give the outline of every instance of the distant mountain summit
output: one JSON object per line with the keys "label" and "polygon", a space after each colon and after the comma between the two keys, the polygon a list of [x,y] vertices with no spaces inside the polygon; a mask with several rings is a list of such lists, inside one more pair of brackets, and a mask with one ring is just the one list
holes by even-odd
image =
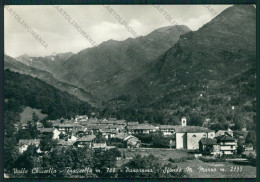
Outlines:
{"label": "distant mountain summit", "polygon": [[[122,93],[117,93],[119,87],[120,87],[126,83],[131,81],[149,70],[154,63],[154,60],[177,42],[181,34],[191,31],[188,27],[180,25],[177,26],[172,26],[166,27],[156,30],[145,36],[141,36],[135,39],[129,38],[124,41],[109,40],[100,44],[99,46],[86,49],[70,57],[65,63],[71,68],[69,69],[62,79],[70,83],[75,83],[83,87],[101,99],[106,100]],[[77,78],[72,74],[77,72]]]}
{"label": "distant mountain summit", "polygon": [[[247,71],[252,68],[256,68],[256,9],[251,5],[237,5],[226,9],[211,21],[202,27],[197,31],[188,33],[181,35],[177,43],[158,59],[156,63],[152,69],[141,77],[133,82],[136,84],[140,83],[144,89],[151,90],[152,93],[154,88],[161,90],[160,95],[164,95],[164,91],[173,89],[185,85],[189,86],[192,85],[215,83],[217,85],[222,83],[229,78]],[[126,88],[135,90],[136,86],[130,85]],[[139,95],[141,93],[137,91]],[[154,93],[156,96],[157,92]]]}
{"label": "distant mountain summit", "polygon": [[[244,113],[244,119],[248,118],[252,119],[252,115],[244,109],[245,102],[254,103],[256,95],[256,9],[251,5],[237,5],[228,8],[198,30],[181,35],[177,43],[158,58],[156,62],[150,70],[138,78],[122,87],[119,92],[126,93],[117,98],[127,97],[132,103],[125,102],[125,105],[119,104],[115,104],[119,108],[126,108],[131,107],[164,110],[164,117],[175,112],[175,114],[183,113],[188,115],[199,111],[200,115],[213,118],[219,116],[220,110],[224,116],[232,113],[232,104],[240,113]],[[116,102],[113,99],[111,103]]]}
{"label": "distant mountain summit", "polygon": [[56,78],[60,79],[61,75],[63,75],[63,71],[64,73],[62,66],[67,59],[73,55],[73,53],[72,52],[69,52],[65,53],[54,53],[48,56],[41,57],[37,57],[31,56],[25,54],[15,58],[15,59],[28,66],[41,70],[46,71],[50,73]]}

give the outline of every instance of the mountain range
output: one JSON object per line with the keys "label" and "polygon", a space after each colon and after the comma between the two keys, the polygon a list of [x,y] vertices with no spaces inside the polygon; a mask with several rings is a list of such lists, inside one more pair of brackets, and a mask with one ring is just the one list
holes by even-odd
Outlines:
{"label": "mountain range", "polygon": [[[215,121],[219,121],[227,123],[239,123],[242,119],[254,124],[256,96],[256,8],[252,5],[235,5],[222,12],[206,24],[196,31],[191,31],[188,27],[181,25],[165,27],[156,30],[147,35],[136,38],[129,38],[124,41],[109,40],[96,47],[85,49],[76,54],[68,53],[53,55],[41,58],[32,57],[24,55],[15,59],[5,56],[5,68],[25,74],[35,76],[52,85],[63,84],[67,86],[57,88],[72,94],[71,89],[78,89],[82,91],[74,95],[103,109],[103,115],[115,116],[121,118],[143,120],[153,120],[151,122],[170,123],[174,120],[173,115],[185,115],[191,120],[191,124],[198,124],[197,121],[208,117]],[[8,63],[12,61],[22,65],[14,67]],[[150,113],[155,114],[152,118]]]}

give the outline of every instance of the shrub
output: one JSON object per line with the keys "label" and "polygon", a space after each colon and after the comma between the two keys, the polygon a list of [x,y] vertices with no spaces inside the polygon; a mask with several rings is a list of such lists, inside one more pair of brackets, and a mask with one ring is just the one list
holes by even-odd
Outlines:
{"label": "shrub", "polygon": [[192,155],[188,155],[190,156],[178,158],[174,159],[173,158],[169,158],[168,161],[175,163],[182,162],[184,162],[188,160],[193,160],[196,158]]}
{"label": "shrub", "polygon": [[256,157],[251,153],[246,157],[249,162],[251,162],[251,163],[256,165]]}
{"label": "shrub", "polygon": [[222,158],[215,158],[203,157],[199,157],[198,159],[204,162],[225,162],[226,160],[227,159],[220,157]]}

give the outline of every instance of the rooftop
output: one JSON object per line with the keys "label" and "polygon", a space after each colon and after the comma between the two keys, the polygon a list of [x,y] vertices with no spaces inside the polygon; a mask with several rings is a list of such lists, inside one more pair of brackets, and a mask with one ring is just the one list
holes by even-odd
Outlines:
{"label": "rooftop", "polygon": [[114,137],[122,140],[123,140],[127,137],[131,135],[124,133],[119,133]]}
{"label": "rooftop", "polygon": [[130,126],[134,125],[138,125],[139,124],[136,120],[136,122],[128,122],[127,125]]}
{"label": "rooftop", "polygon": [[187,133],[185,132],[191,133],[195,133],[208,132],[212,132],[214,131],[207,128],[198,126],[175,126],[175,129],[176,133]]}
{"label": "rooftop", "polygon": [[175,129],[175,126],[171,125],[159,125],[159,128],[162,129]]}
{"label": "rooftop", "polygon": [[156,129],[153,125],[143,124],[138,124],[140,125],[127,126],[128,129],[137,130],[155,130]]}
{"label": "rooftop", "polygon": [[59,140],[57,144],[59,145],[66,146],[70,146],[74,144],[76,142],[72,141]]}
{"label": "rooftop", "polygon": [[103,129],[107,129],[110,127],[107,125],[90,125],[86,128],[96,130]]}
{"label": "rooftop", "polygon": [[50,128],[44,128],[40,130],[40,133],[51,133],[56,129]]}
{"label": "rooftop", "polygon": [[93,148],[106,148],[107,146],[107,144],[105,143],[93,143]]}
{"label": "rooftop", "polygon": [[89,142],[93,141],[96,137],[95,135],[88,135],[84,137],[78,139],[77,142]]}
{"label": "rooftop", "polygon": [[113,129],[103,129],[99,132],[104,133],[115,133],[117,132]]}
{"label": "rooftop", "polygon": [[40,140],[36,139],[31,139],[25,140],[21,139],[23,140],[19,140],[19,146],[28,145],[39,145],[40,144]]}
{"label": "rooftop", "polygon": [[71,128],[76,127],[82,127],[82,126],[76,123],[63,123],[59,124],[59,127]]}

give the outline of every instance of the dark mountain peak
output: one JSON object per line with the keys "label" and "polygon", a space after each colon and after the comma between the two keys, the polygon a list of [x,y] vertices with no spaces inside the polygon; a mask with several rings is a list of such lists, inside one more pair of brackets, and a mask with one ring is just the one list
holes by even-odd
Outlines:
{"label": "dark mountain peak", "polygon": [[[256,42],[256,21],[255,16],[256,12],[253,5],[241,5],[229,7],[197,31],[191,32],[181,35],[177,43],[158,59],[153,68],[132,84],[138,84],[138,80],[150,80],[146,83],[155,83],[157,84],[146,85],[147,89],[145,89],[155,93],[163,93],[163,90],[172,89],[176,91],[179,83],[179,86],[186,85],[185,87],[200,84],[216,85],[223,84],[223,80],[234,77],[234,75],[243,73],[256,66],[255,54]],[[130,85],[128,88],[134,88],[139,86]],[[139,85],[144,85],[141,81]]]}
{"label": "dark mountain peak", "polygon": [[109,40],[102,42],[101,45],[112,45],[118,42],[120,41],[118,41],[113,39],[109,39]]}
{"label": "dark mountain peak", "polygon": [[254,14],[256,13],[256,7],[255,9],[254,5],[249,5],[242,4],[238,5],[234,5],[226,9],[217,16],[226,16],[228,15],[232,17],[237,16],[237,14],[250,15],[251,13]]}
{"label": "dark mountain peak", "polygon": [[230,23],[234,23],[237,22],[241,23],[245,21],[249,21],[251,20],[255,21],[256,15],[256,8],[252,5],[235,5],[226,9],[217,16],[211,21],[213,23],[217,21],[217,22],[225,20],[228,21],[230,21]]}
{"label": "dark mountain peak", "polygon": [[156,37],[160,38],[165,35],[177,34],[181,34],[186,33],[190,31],[191,31],[187,26],[183,25],[177,25],[173,26],[168,26],[157,29],[153,31],[144,37]]}
{"label": "dark mountain peak", "polygon": [[250,4],[247,5],[243,4],[236,4],[231,7],[231,8],[242,9],[242,10],[251,11],[249,10],[254,11],[256,10],[256,9],[254,5]]}

